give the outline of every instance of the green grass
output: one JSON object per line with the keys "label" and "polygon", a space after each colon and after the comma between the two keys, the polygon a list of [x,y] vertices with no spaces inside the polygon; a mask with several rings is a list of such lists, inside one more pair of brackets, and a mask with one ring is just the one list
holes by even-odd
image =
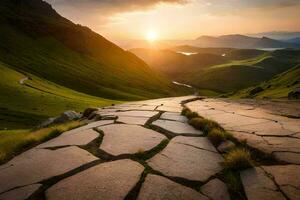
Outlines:
{"label": "green grass", "polygon": [[214,129],[218,129],[223,130],[223,128],[216,122],[212,120],[207,119],[199,117],[195,118],[190,119],[188,123],[195,128],[204,132],[206,135]]}
{"label": "green grass", "polygon": [[207,136],[208,138],[212,143],[213,145],[217,147],[218,146],[223,142],[229,139],[231,139],[234,137],[231,134],[225,131],[218,128],[213,128],[210,132],[209,131]]}
{"label": "green grass", "polygon": [[77,121],[74,121],[54,126],[37,130],[31,130],[27,129],[19,130],[4,130],[0,131],[0,163],[2,163],[16,155],[29,148],[33,146],[48,140],[57,136],[63,132],[77,127],[83,124],[81,122]]}
{"label": "green grass", "polygon": [[16,71],[11,69],[4,64],[0,62],[0,74],[6,74],[0,78],[0,89],[1,93],[0,98],[0,129],[19,129],[30,128],[36,125],[42,121],[50,117],[56,116],[67,110],[83,111],[85,108],[93,106],[98,107],[108,105],[112,103],[118,103],[120,102],[84,94],[58,85],[35,76],[31,75],[32,80],[27,80],[23,86],[19,82],[20,79],[24,78],[24,75]]}
{"label": "green grass", "polygon": [[241,170],[245,169],[250,168],[253,166],[253,161],[251,157],[251,155],[249,151],[243,148],[237,148],[239,149],[234,149],[225,155],[224,160],[224,166],[226,169],[237,170]]}
{"label": "green grass", "polygon": [[180,81],[184,81],[186,83],[195,86],[193,87],[203,88],[221,93],[232,92],[258,84],[262,82],[270,79],[277,74],[282,73],[288,70],[293,67],[298,63],[300,63],[300,50],[277,50],[279,51],[265,53],[254,58],[247,59],[243,60],[232,60],[219,65],[217,65],[195,71],[189,73],[183,74]]}
{"label": "green grass", "polygon": [[[289,93],[294,90],[298,88],[300,88],[300,65],[297,65],[287,71],[277,75],[271,79],[260,84],[256,86],[241,90],[232,95],[231,97],[236,98],[254,97],[257,98],[287,98]],[[250,95],[250,91],[257,87],[261,87],[264,91],[260,92],[253,96]]]}

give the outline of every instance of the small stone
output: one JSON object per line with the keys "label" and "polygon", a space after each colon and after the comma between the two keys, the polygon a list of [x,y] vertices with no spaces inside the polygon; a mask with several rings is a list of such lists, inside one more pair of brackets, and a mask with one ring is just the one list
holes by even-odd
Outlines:
{"label": "small stone", "polygon": [[208,198],[192,189],[174,182],[166,178],[160,176],[149,174],[146,178],[139,193],[138,200],[171,200],[175,199],[188,200],[208,200]]}
{"label": "small stone", "polygon": [[224,153],[228,152],[235,147],[235,145],[232,141],[228,140],[227,140],[223,142],[217,147],[217,148],[219,152]]}
{"label": "small stone", "polygon": [[230,195],[229,195],[227,186],[223,182],[218,179],[213,179],[201,187],[201,191],[207,196],[211,199],[214,200],[230,200]]}
{"label": "small stone", "polygon": [[103,163],[90,168],[65,179],[64,179],[51,187],[46,191],[46,199],[49,200],[78,200],[94,200],[98,199],[109,200],[123,200],[133,187],[137,184],[144,169],[144,167],[138,163],[131,160],[125,159],[126,160],[121,160]]}
{"label": "small stone", "polygon": [[40,184],[32,184],[34,185],[30,185],[19,188],[12,190],[9,191],[0,195],[0,199],[3,200],[22,200],[27,199],[31,196],[36,192],[37,192],[42,185]]}

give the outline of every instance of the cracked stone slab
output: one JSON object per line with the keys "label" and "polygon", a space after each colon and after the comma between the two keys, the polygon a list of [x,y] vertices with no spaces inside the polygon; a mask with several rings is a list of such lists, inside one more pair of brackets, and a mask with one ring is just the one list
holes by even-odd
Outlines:
{"label": "cracked stone slab", "polygon": [[133,187],[137,184],[144,169],[144,167],[138,163],[131,160],[125,159],[127,160],[121,160],[103,163],[90,168],[72,176],[65,179],[61,181],[49,188],[46,192],[46,199],[51,200],[70,200],[68,199],[77,200],[83,200],[81,199],[90,200],[100,200],[104,199],[115,200],[123,200]]}
{"label": "cracked stone slab", "polygon": [[123,116],[119,116],[117,120],[115,121],[127,124],[140,125],[145,125],[146,123],[150,118],[146,117],[139,117]]}
{"label": "cracked stone slab", "polygon": [[163,119],[167,120],[171,120],[175,121],[184,122],[184,123],[188,121],[188,120],[184,115],[183,117],[180,113],[174,112],[166,112],[162,114],[160,118]]}
{"label": "cracked stone slab", "polygon": [[160,112],[154,111],[137,111],[133,110],[133,111],[115,112],[108,112],[100,115],[103,116],[122,116],[139,117],[146,117],[150,118],[158,114]]}
{"label": "cracked stone slab", "polygon": [[155,147],[163,141],[166,137],[158,132],[136,125],[116,124],[112,124],[114,125],[110,125],[99,127],[99,129],[103,131],[104,135],[102,143],[99,148],[110,154],[116,156],[124,154],[134,154],[142,151],[148,151]]}
{"label": "cracked stone slab", "polygon": [[208,198],[192,189],[174,182],[166,178],[160,176],[149,174],[146,178],[139,193],[138,200],[164,200],[168,199],[171,200],[175,199],[190,200],[208,200]]}
{"label": "cracked stone slab", "polygon": [[281,192],[280,192],[275,184],[271,178],[260,168],[256,167],[257,168],[253,168],[245,170],[241,172],[241,178],[245,191],[248,200],[257,200],[261,199],[266,200],[284,200],[286,199]]}
{"label": "cracked stone slab", "polygon": [[173,143],[186,145],[197,148],[209,151],[216,152],[217,154],[217,151],[213,145],[211,143],[206,137],[190,137],[180,136],[176,136],[176,137],[172,139],[172,141]]}
{"label": "cracked stone slab", "polygon": [[170,106],[165,106],[167,105],[159,106],[157,109],[157,110],[171,112],[181,112],[182,110],[182,108],[180,104],[179,103],[177,107],[176,105]]}
{"label": "cracked stone slab", "polygon": [[287,196],[290,200],[299,200],[300,196],[300,166],[298,165],[283,165],[281,166],[264,166],[262,167],[266,172],[272,176],[277,184],[280,188]]}
{"label": "cracked stone slab", "polygon": [[299,164],[300,166],[300,151],[299,153],[291,152],[274,152],[273,155],[279,160],[284,161],[288,163]]}
{"label": "cracked stone slab", "polygon": [[22,200],[27,199],[41,188],[42,185],[40,184],[32,184],[34,185],[30,185],[22,187],[12,190],[11,190],[0,195],[0,199],[3,200]]}
{"label": "cracked stone slab", "polygon": [[78,132],[71,134],[63,134],[49,141],[37,146],[36,148],[49,148],[53,147],[72,146],[81,146],[89,144],[91,142],[98,137],[99,137],[99,133],[95,131],[92,129],[88,129],[86,130],[78,131]]}
{"label": "cracked stone slab", "polygon": [[61,175],[72,170],[97,159],[93,155],[86,151],[74,146],[55,150],[39,149],[32,149],[24,153],[17,156],[13,159],[0,167],[0,193],[18,187],[33,184],[50,178],[56,176]]}
{"label": "cracked stone slab", "polygon": [[228,194],[228,189],[225,183],[221,181],[218,179],[213,179],[201,187],[201,189],[202,193],[209,197],[212,200],[229,200],[231,199],[229,193]]}
{"label": "cracked stone slab", "polygon": [[[178,177],[190,180],[199,181],[204,181],[208,179],[208,178],[222,170],[221,164],[219,163],[223,162],[223,158],[220,154],[206,150],[194,147],[188,144],[183,144],[188,140],[184,140],[182,137],[177,140],[172,140],[163,151],[162,151],[149,160],[147,161],[150,166],[157,171],[162,173],[167,176],[174,177]],[[182,139],[183,143],[177,143]]]}
{"label": "cracked stone slab", "polygon": [[294,132],[291,131],[283,128],[283,127],[280,123],[272,122],[274,121],[270,121],[268,122],[262,123],[249,125],[233,127],[232,128],[228,128],[228,130],[241,131],[252,133],[255,133],[256,135],[267,136],[288,136],[293,134]]}
{"label": "cracked stone slab", "polygon": [[152,123],[152,124],[170,132],[174,133],[175,134],[185,134],[202,135],[203,133],[201,131],[197,130],[191,126],[189,124],[176,121],[162,120],[157,120]]}
{"label": "cracked stone slab", "polygon": [[84,130],[95,128],[101,126],[111,124],[115,122],[112,120],[101,120],[99,121],[92,122],[86,125],[82,126],[78,128],[73,129],[69,131],[64,132],[63,134],[72,134],[77,133]]}

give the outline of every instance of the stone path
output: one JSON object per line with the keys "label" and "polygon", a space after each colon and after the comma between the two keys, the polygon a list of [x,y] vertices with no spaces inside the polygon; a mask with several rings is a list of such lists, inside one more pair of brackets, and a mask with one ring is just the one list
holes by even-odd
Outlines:
{"label": "stone path", "polygon": [[262,152],[275,157],[278,164],[273,164],[270,166],[259,166],[253,169],[249,169],[241,172],[241,177],[245,192],[248,200],[264,199],[265,200],[279,200],[283,199],[300,200],[300,102],[286,102],[282,100],[272,101],[240,100],[218,99],[202,99],[185,104],[191,110],[199,113],[203,117],[217,121],[228,131],[232,133],[235,138],[241,141],[246,141],[249,146]]}
{"label": "stone path", "polygon": [[53,139],[37,146],[17,156],[5,164],[0,166],[0,200],[27,199],[94,199],[119,199],[158,200],[162,199],[207,200],[224,200],[235,199],[229,194],[227,185],[221,179],[223,157],[201,132],[188,125],[186,118],[180,115],[183,103],[204,117],[215,119],[239,139],[247,139],[248,144],[267,153],[273,154],[282,163],[268,166],[261,166],[241,172],[241,178],[247,199],[299,199],[300,195],[299,142],[300,138],[299,119],[281,116],[277,113],[283,113],[287,116],[292,116],[298,112],[290,111],[283,112],[285,108],[283,103],[277,110],[264,105],[257,106],[257,103],[237,102],[227,100],[209,99],[197,100],[194,96],[168,98],[134,102],[100,108],[91,115],[87,125],[68,131]]}

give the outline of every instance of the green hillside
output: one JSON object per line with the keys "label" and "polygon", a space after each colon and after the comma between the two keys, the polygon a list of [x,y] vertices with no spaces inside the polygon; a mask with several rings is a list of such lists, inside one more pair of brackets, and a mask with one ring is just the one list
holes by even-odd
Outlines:
{"label": "green hillside", "polygon": [[173,80],[179,80],[182,74],[190,72],[201,69],[206,67],[224,63],[228,59],[214,53],[201,53],[188,56],[171,50],[166,50],[144,49],[131,49],[130,51],[146,62],[151,68],[158,72],[162,73],[166,75]]}
{"label": "green hillside", "polygon": [[86,27],[76,25],[59,15],[52,9],[50,5],[40,0],[3,0],[0,4],[0,61],[15,69],[21,70],[74,90],[92,95],[113,99],[126,100],[131,100],[139,98],[149,98],[165,96],[174,94],[171,82],[162,76],[152,71],[145,63],[129,52],[124,51],[101,36],[95,33]]}
{"label": "green hillside", "polygon": [[298,65],[282,73],[275,76],[270,80],[264,82],[256,86],[241,90],[232,95],[233,98],[283,98],[287,98],[289,93],[298,89],[299,91],[300,85],[300,65]]}
{"label": "green hillside", "polygon": [[[3,74],[0,80],[0,89],[1,93],[0,98],[0,129],[23,128],[29,128],[52,116],[55,116],[67,110],[72,110],[81,111],[90,106],[101,106],[108,105],[112,103],[117,103],[119,102],[88,95],[63,87],[30,74],[25,75],[14,70],[2,63],[0,63],[0,74]],[[24,79],[27,75],[31,80]],[[23,85],[19,82],[23,79]]]}
{"label": "green hillside", "polygon": [[[88,28],[75,24],[59,15],[49,4],[41,0],[2,0],[0,4],[0,69],[2,77],[0,81],[0,129],[9,128],[28,128],[34,126],[49,117],[55,116],[66,110],[74,110],[81,111],[87,107],[107,105],[121,101],[146,99],[186,94],[184,89],[173,85],[166,77],[152,70],[148,65],[131,53],[123,50]],[[23,85],[19,81],[25,77],[30,77]]]}
{"label": "green hillside", "polygon": [[229,62],[223,64],[212,66],[189,73],[187,73],[182,76],[180,81],[183,81],[196,87],[201,88],[213,90],[220,92],[229,92],[236,91],[240,89],[255,85],[263,81],[271,79],[275,75],[283,72],[291,68],[300,62],[300,50],[286,50],[279,50],[272,52],[267,52],[254,58],[247,59],[243,60],[233,60]]}

